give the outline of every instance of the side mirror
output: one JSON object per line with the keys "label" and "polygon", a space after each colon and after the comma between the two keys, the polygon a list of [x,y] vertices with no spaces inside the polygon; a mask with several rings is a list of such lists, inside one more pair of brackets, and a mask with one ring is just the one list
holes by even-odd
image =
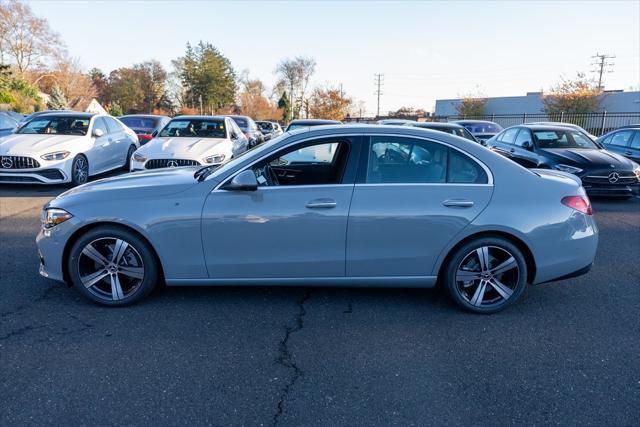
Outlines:
{"label": "side mirror", "polygon": [[229,183],[223,187],[224,190],[235,191],[256,191],[258,188],[258,183],[254,172],[250,169],[242,172],[233,177]]}
{"label": "side mirror", "polygon": [[522,146],[524,149],[531,150],[533,147],[533,145],[531,141],[527,141],[523,142]]}
{"label": "side mirror", "polygon": [[236,132],[232,132],[231,135],[231,139],[238,139],[238,134]]}
{"label": "side mirror", "polygon": [[154,130],[151,135],[153,139],[154,138],[158,135],[158,132],[159,134],[158,130]]}
{"label": "side mirror", "polygon": [[94,129],[92,133],[93,136],[97,138],[101,137],[105,134],[104,133],[101,129]]}

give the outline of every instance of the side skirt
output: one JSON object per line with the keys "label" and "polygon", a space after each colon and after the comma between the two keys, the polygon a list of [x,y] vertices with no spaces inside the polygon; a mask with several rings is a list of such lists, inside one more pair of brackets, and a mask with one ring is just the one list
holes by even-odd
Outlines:
{"label": "side skirt", "polygon": [[382,287],[415,288],[433,288],[436,284],[437,276],[393,276],[391,277],[323,277],[301,278],[242,278],[220,279],[209,278],[207,279],[166,279],[167,286],[324,286],[347,287]]}

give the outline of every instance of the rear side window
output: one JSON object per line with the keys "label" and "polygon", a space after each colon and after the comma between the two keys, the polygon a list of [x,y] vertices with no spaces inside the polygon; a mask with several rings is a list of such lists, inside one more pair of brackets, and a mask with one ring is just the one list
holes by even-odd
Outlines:
{"label": "rear side window", "polygon": [[519,128],[512,128],[505,130],[499,138],[498,141],[505,143],[512,144],[513,144],[517,133],[518,133]]}
{"label": "rear side window", "polygon": [[439,143],[400,137],[372,137],[369,150],[368,163],[366,178],[366,183],[487,183],[487,176],[483,169],[475,162],[466,156]]}

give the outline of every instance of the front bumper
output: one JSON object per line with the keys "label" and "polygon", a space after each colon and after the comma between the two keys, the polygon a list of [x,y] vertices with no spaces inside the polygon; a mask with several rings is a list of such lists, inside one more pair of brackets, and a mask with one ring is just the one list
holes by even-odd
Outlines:
{"label": "front bumper", "polygon": [[0,183],[35,184],[57,184],[71,182],[71,168],[73,159],[68,159],[57,161],[47,161],[39,160],[41,166],[37,168],[19,169],[8,169],[0,168]]}
{"label": "front bumper", "polygon": [[71,219],[52,228],[48,229],[41,228],[36,238],[36,244],[40,261],[39,270],[40,275],[44,277],[59,281],[65,281],[63,270],[64,254],[65,247],[69,237],[77,228],[75,217]]}
{"label": "front bumper", "polygon": [[640,183],[635,184],[621,185],[604,185],[600,184],[594,185],[584,184],[583,182],[583,186],[588,195],[598,197],[596,196],[609,197],[628,197],[640,191]]}

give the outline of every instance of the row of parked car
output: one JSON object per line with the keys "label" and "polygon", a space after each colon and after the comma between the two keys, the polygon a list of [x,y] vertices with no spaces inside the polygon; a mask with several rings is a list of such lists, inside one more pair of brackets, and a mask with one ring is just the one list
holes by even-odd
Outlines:
{"label": "row of parked car", "polygon": [[[23,183],[58,183],[83,184],[90,176],[119,168],[132,171],[191,166],[218,166],[262,143],[283,134],[280,124],[268,121],[255,121],[249,116],[189,116],[129,115],[116,118],[110,116],[65,111],[35,113],[18,123],[14,133],[0,138],[0,182]],[[419,122],[393,119],[379,121],[378,125],[395,125],[410,126],[444,132],[476,142],[528,168],[551,169],[571,173],[579,178],[590,195],[631,196],[640,180],[640,125],[621,128],[597,138],[578,126],[566,123],[538,122],[504,128],[493,122],[470,120],[451,122]],[[321,125],[342,124],[334,120],[303,119],[291,121],[285,131]],[[15,120],[4,113],[0,118]]]}

